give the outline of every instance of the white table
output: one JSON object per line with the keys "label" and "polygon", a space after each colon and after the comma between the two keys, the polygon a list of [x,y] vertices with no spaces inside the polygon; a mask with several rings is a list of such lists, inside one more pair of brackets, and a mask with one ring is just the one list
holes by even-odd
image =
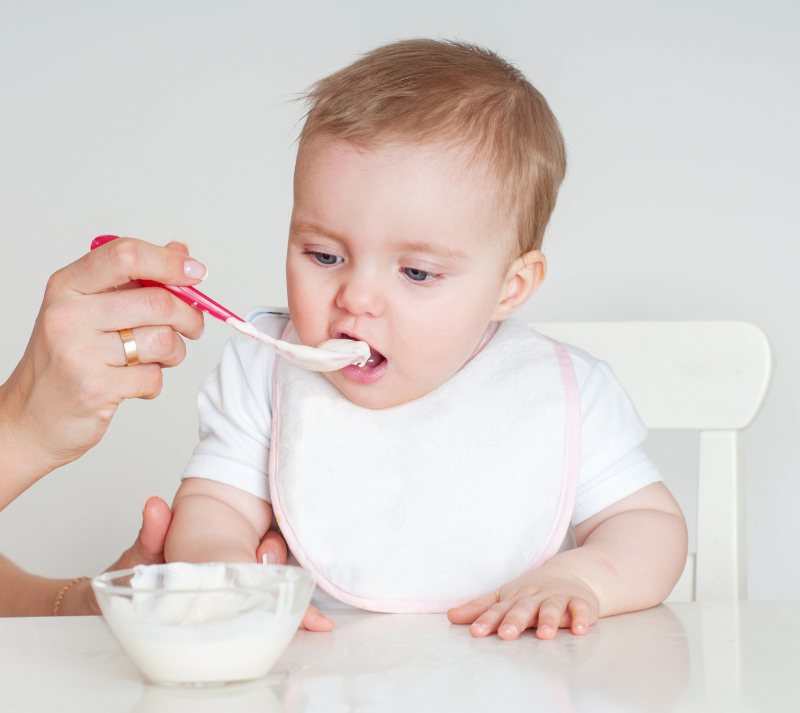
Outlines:
{"label": "white table", "polygon": [[148,685],[122,651],[100,617],[0,619],[0,711],[146,713],[232,711],[236,713],[328,713],[402,711],[411,713],[544,711],[601,713],[637,711],[800,711],[800,602],[699,603],[663,605],[648,611],[600,620],[584,638],[561,631],[554,641],[538,641],[530,631],[513,643],[496,638],[472,639],[465,627],[451,626],[443,615],[385,615],[354,611],[330,612],[338,627],[330,634],[299,632],[268,678],[255,683],[200,690],[165,689]]}

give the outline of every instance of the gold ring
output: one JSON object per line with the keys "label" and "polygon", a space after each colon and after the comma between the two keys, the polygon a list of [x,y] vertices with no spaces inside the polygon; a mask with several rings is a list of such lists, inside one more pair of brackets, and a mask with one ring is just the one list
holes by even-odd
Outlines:
{"label": "gold ring", "polygon": [[126,366],[131,366],[138,365],[140,361],[139,355],[135,340],[131,329],[126,328],[119,331],[125,353],[126,361]]}

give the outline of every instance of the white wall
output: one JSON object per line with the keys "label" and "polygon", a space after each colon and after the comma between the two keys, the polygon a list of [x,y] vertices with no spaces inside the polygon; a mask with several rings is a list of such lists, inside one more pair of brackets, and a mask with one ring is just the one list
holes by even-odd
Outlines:
{"label": "white wall", "polygon": [[[766,409],[746,435],[751,598],[800,598],[800,448],[800,334],[800,214],[800,86],[800,4],[789,2],[615,2],[412,0],[393,4],[347,0],[336,2],[19,2],[0,3],[0,292],[3,302],[0,378],[7,377],[24,349],[48,275],[86,251],[93,236],[109,232],[162,242],[181,237],[212,270],[203,290],[236,310],[284,302],[284,244],[291,204],[292,142],[300,111],[286,100],[316,80],[384,41],[412,36],[456,37],[487,45],[517,63],[546,96],[563,126],[570,155],[569,172],[545,246],[551,264],[548,282],[521,315],[529,320],[742,319],[761,325],[775,345],[779,366]],[[170,499],[196,439],[195,390],[214,365],[228,332],[215,322],[181,367],[166,375],[164,393],[157,401],[125,403],[104,441],[83,459],[47,477],[0,514],[0,550],[37,573],[64,576],[97,572],[113,560],[135,537],[142,503],[151,492]],[[660,434],[647,445],[691,514],[697,439],[691,434]]]}

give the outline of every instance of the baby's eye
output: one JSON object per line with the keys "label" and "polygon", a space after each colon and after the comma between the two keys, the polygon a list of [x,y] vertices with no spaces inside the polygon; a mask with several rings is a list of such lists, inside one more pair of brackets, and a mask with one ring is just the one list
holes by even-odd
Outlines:
{"label": "baby's eye", "polygon": [[402,272],[413,281],[420,282],[424,282],[437,277],[434,273],[429,272],[413,268],[403,268]]}
{"label": "baby's eye", "polygon": [[318,252],[313,252],[314,256],[319,263],[325,265],[334,265],[343,260],[341,257],[326,253]]}

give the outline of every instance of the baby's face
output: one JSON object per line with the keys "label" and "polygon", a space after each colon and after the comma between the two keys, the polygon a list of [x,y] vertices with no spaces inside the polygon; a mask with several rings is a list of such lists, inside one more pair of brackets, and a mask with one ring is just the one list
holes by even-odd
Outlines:
{"label": "baby's face", "polygon": [[408,402],[437,388],[464,365],[481,341],[499,304],[513,239],[511,225],[500,221],[494,202],[495,190],[491,180],[466,169],[458,152],[434,146],[403,145],[361,149],[341,138],[319,137],[301,147],[295,175],[295,197],[287,255],[288,306],[301,343],[312,346],[333,338],[351,338],[369,343],[374,357],[364,368],[353,366],[326,375],[353,403],[370,408],[384,408]]}

